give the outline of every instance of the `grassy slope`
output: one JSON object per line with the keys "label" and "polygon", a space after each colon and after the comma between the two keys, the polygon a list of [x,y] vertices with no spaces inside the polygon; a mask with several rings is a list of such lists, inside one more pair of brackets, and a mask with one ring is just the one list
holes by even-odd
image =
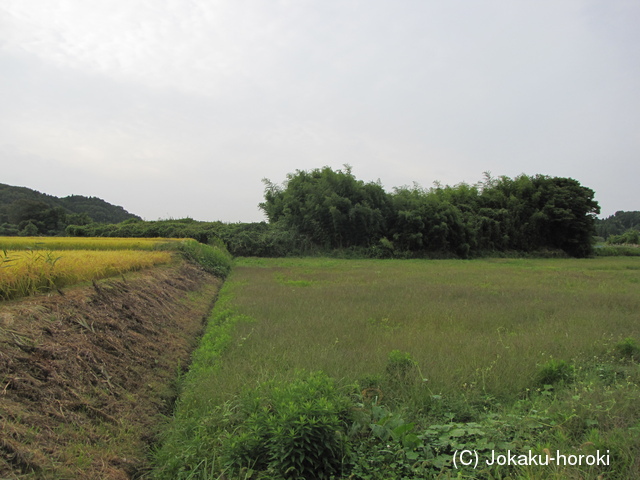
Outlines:
{"label": "grassy slope", "polygon": [[0,478],[49,479],[89,478],[112,479],[135,478],[147,469],[149,443],[153,442],[160,416],[169,414],[176,394],[175,381],[181,368],[188,364],[189,356],[202,329],[202,319],[210,309],[221,281],[189,263],[182,261],[86,286],[71,288],[63,295],[39,295],[17,301],[0,303],[0,417],[2,421],[0,440]]}

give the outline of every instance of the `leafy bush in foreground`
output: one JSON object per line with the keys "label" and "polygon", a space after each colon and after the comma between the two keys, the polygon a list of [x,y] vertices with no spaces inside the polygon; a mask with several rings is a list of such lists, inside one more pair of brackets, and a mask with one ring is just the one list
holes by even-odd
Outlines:
{"label": "leafy bush in foreground", "polygon": [[345,432],[346,420],[349,416],[349,402],[336,388],[332,379],[321,373],[313,373],[300,377],[287,384],[268,382],[249,392],[244,400],[246,417],[224,444],[226,464],[235,471],[245,467],[257,470],[266,470],[280,478],[289,479],[329,479],[333,475],[341,472],[348,451]]}

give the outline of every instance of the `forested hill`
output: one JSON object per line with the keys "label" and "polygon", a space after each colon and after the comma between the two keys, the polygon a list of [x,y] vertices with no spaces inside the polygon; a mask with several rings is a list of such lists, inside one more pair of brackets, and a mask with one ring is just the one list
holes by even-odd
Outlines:
{"label": "forested hill", "polygon": [[130,219],[141,219],[138,216],[130,213],[120,206],[113,205],[97,197],[87,197],[79,195],[73,195],[61,198],[36,191],[29,188],[0,184],[0,235],[35,234],[53,235],[63,232],[68,224],[82,225],[94,222],[101,223],[117,223]]}
{"label": "forested hill", "polygon": [[103,223],[116,223],[130,219],[142,219],[138,216],[130,213],[120,206],[116,206],[96,197],[87,197],[79,195],[73,195],[65,197],[59,199],[63,207],[74,213],[79,214],[86,213],[94,222]]}

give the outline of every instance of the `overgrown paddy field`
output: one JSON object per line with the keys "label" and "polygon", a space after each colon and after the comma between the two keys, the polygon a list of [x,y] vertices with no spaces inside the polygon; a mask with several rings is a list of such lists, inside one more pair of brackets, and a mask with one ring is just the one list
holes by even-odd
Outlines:
{"label": "overgrown paddy field", "polygon": [[350,478],[357,479],[428,478],[638,478],[640,474],[640,286],[640,259],[612,257],[591,259],[490,259],[469,261],[288,259],[240,259],[229,277],[185,383],[173,423],[168,426],[165,443],[156,456],[156,478]]}

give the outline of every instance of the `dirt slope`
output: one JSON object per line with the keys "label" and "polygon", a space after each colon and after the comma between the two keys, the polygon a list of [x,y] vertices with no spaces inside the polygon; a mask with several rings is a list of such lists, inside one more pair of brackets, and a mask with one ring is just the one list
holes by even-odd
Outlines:
{"label": "dirt slope", "polygon": [[0,303],[0,479],[127,479],[142,476],[147,468],[147,456],[162,416],[169,414],[176,394],[175,381],[181,370],[185,368],[221,283],[217,278],[186,262],[96,283],[92,286],[69,289],[63,293]]}

